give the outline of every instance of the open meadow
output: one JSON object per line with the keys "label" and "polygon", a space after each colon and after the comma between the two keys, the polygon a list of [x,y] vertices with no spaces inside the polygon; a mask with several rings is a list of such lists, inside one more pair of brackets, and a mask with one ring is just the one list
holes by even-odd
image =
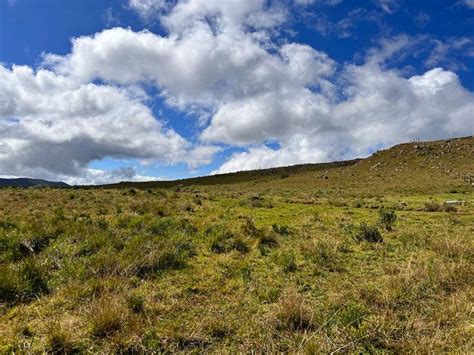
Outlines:
{"label": "open meadow", "polygon": [[84,188],[5,188],[0,190],[0,353],[31,353],[258,352],[395,352],[470,352],[474,347],[473,307],[474,303],[474,187],[470,176],[474,176],[474,137],[455,140],[401,145],[364,159],[345,163],[313,165],[248,172],[174,182],[159,182]]}

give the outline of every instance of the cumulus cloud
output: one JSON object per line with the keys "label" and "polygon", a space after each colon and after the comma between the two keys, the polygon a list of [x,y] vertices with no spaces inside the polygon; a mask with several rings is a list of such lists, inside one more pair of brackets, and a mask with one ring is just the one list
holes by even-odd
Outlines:
{"label": "cumulus cloud", "polygon": [[[11,70],[0,65],[0,135],[2,139],[0,145],[0,168],[4,174],[14,175],[47,176],[57,175],[66,176],[77,176],[82,174],[90,162],[108,157],[122,158],[129,157],[175,163],[187,160],[192,147],[185,139],[156,119],[144,102],[146,95],[139,89],[82,83],[43,69],[36,71],[24,66],[14,66]],[[201,156],[201,160],[208,160],[212,151],[211,147]]]}
{"label": "cumulus cloud", "polygon": [[474,95],[462,87],[457,76],[452,72],[437,68],[427,72],[423,75],[404,78],[392,71],[386,71],[375,65],[349,66],[345,73],[347,98],[331,107],[329,111],[323,115],[309,117],[306,126],[302,127],[294,137],[282,140],[280,149],[272,149],[265,146],[254,147],[245,152],[235,154],[214,173],[219,173],[301,163],[319,162],[352,158],[369,154],[374,147],[393,144],[416,138],[427,139],[439,139],[444,137],[461,136],[474,133],[474,123],[472,119],[472,113],[474,109]]}

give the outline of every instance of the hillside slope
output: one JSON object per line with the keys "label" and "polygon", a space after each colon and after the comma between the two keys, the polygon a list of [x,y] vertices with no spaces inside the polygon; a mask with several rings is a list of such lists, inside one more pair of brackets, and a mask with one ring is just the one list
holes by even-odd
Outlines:
{"label": "hillside slope", "polygon": [[163,181],[136,183],[126,182],[107,186],[111,187],[166,188],[181,186],[204,185],[237,184],[264,185],[287,188],[299,187],[307,189],[324,188],[348,190],[369,188],[379,192],[397,190],[420,192],[436,191],[440,189],[462,188],[469,188],[474,180],[474,136],[427,142],[417,142],[401,144],[385,150],[380,151],[365,159],[358,159],[347,161],[317,164],[309,164],[286,167],[249,171],[172,181]]}

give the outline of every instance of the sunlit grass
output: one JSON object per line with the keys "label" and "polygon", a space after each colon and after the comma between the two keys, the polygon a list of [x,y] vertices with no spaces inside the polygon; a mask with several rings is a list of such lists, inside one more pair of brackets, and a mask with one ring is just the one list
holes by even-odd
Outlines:
{"label": "sunlit grass", "polygon": [[[383,178],[358,180],[373,174],[363,162],[351,173],[348,166],[330,170],[328,179],[318,179],[318,171],[304,170],[292,172],[284,179],[267,175],[254,181],[242,179],[226,185],[197,185],[161,188],[53,189],[0,189],[0,353],[85,352],[119,353],[166,352],[332,352],[469,352],[473,347],[472,318],[474,274],[474,209],[472,188],[451,177],[441,176],[425,184],[426,175],[407,182],[405,178],[388,182],[393,170],[379,171]],[[441,205],[447,200],[466,201],[454,210],[425,207]],[[333,176],[341,176],[339,183]]]}

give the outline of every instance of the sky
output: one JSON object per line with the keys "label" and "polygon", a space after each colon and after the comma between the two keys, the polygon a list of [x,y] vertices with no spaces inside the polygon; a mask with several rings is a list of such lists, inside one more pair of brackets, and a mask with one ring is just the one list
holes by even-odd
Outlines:
{"label": "sky", "polygon": [[403,142],[474,135],[474,0],[101,0],[0,0],[0,177],[26,177],[60,180],[73,184],[101,184],[114,182],[174,179],[244,170],[349,159],[368,156],[375,151]]}

